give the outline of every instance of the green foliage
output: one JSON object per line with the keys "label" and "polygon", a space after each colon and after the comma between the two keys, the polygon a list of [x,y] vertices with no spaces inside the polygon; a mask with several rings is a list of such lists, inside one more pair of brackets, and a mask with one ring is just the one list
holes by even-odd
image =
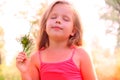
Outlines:
{"label": "green foliage", "polygon": [[[107,34],[110,33],[108,34],[112,34],[116,35],[117,39],[116,49],[117,48],[119,48],[120,46],[120,0],[105,0],[105,1],[107,5],[106,9],[104,10],[108,10],[106,12],[101,15],[101,18],[108,21],[111,21],[111,25],[108,25],[107,31],[106,29]],[[117,22],[118,26],[117,28],[116,25],[113,24],[116,24]],[[114,29],[118,30],[115,32]],[[116,33],[113,33],[114,32]]]}
{"label": "green foliage", "polygon": [[[105,15],[104,13],[104,18],[109,20],[115,21],[119,23],[120,22],[120,18],[117,16],[120,16],[120,0],[105,0],[106,4],[110,5],[109,6],[109,9],[107,13]],[[106,17],[107,18],[105,18],[105,17]]]}
{"label": "green foliage", "polygon": [[101,15],[101,19],[102,18],[106,20],[113,20],[111,21],[119,23],[120,22],[120,18],[117,16],[120,16],[120,0],[105,0],[106,4],[110,7],[107,8],[107,12],[106,12]]}
{"label": "green foliage", "polygon": [[24,36],[19,39],[21,40],[18,40],[22,46],[23,48],[23,52],[25,52],[29,58],[31,52],[33,49],[33,41],[34,40],[30,39],[29,33],[27,36],[27,34],[25,35]]}
{"label": "green foliage", "polygon": [[112,7],[116,10],[120,12],[120,0],[105,0],[105,1],[108,5]]}
{"label": "green foliage", "polygon": [[118,11],[114,10],[111,8],[107,11],[107,12],[101,15],[101,18],[107,20],[113,20],[111,21],[119,23],[119,16],[118,18],[119,14]]}

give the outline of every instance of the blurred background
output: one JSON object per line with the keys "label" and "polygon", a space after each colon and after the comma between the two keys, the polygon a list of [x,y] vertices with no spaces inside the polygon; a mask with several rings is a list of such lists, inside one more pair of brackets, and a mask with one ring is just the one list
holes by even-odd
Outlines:
{"label": "blurred background", "polygon": [[[83,47],[92,55],[93,63],[94,61],[95,68],[98,78],[98,80],[120,80],[120,0],[67,0],[71,2],[80,15],[82,24],[83,26],[84,34],[83,39],[84,37],[84,43]],[[15,58],[18,53],[18,52],[22,50],[22,48],[18,40],[22,36],[26,34],[30,31],[32,36],[32,39],[35,39],[37,35],[36,33],[39,29],[39,21],[41,17],[42,14],[49,4],[55,0],[0,0],[0,80],[21,80],[20,74],[16,67],[15,60]]]}

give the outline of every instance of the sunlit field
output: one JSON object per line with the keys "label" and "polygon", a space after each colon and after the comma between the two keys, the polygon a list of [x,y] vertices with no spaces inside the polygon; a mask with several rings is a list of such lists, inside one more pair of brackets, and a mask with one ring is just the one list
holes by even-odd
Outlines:
{"label": "sunlit field", "polygon": [[[26,34],[30,31],[33,39],[35,39],[37,34],[36,33],[39,29],[39,18],[40,20],[42,14],[46,8],[53,0],[0,0],[0,80],[21,80],[20,73],[17,69],[16,66],[15,61],[16,59],[15,58],[18,53],[18,52],[22,50],[22,47],[18,41],[19,38]],[[112,22],[111,21],[107,21],[101,18],[102,13],[106,12],[107,10],[107,5],[104,0],[67,0],[71,2],[80,15],[83,28],[84,35],[83,36],[83,48],[90,54],[94,64],[98,79],[99,80],[120,80],[120,47],[117,47],[116,49],[117,41],[116,35],[117,31],[116,28],[118,28],[120,24],[115,23],[112,25],[117,27],[114,29],[112,34],[107,32],[108,25],[109,27]]]}

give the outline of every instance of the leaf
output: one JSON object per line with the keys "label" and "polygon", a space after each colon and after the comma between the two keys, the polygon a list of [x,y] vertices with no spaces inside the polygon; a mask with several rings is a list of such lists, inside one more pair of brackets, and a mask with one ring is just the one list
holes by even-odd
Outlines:
{"label": "leaf", "polygon": [[32,45],[33,47],[33,43],[32,38],[31,40],[29,34],[28,34],[24,35],[24,36],[19,39],[21,40],[18,40],[22,46],[23,48],[23,53],[24,51],[27,55],[27,57],[29,57],[31,52],[33,48]]}

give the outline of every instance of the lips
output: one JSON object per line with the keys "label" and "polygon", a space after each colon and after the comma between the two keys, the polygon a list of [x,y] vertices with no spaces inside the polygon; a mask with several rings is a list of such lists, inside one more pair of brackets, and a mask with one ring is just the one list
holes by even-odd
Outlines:
{"label": "lips", "polygon": [[51,28],[54,28],[52,29],[58,30],[62,30],[62,28],[58,26],[55,26]]}

